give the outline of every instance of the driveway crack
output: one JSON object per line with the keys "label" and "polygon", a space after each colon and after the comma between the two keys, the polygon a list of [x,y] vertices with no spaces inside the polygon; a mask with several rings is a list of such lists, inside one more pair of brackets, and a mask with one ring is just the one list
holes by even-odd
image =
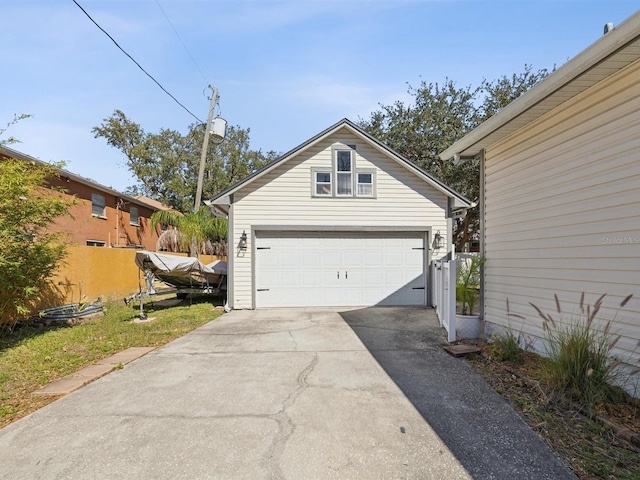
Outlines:
{"label": "driveway crack", "polygon": [[272,444],[265,456],[265,458],[270,474],[270,478],[277,479],[284,478],[280,463],[284,450],[289,439],[296,429],[296,425],[286,411],[294,405],[299,396],[309,387],[308,378],[318,363],[318,357],[316,353],[311,361],[298,375],[296,380],[297,384],[297,388],[287,396],[283,402],[282,407],[277,413],[271,416],[277,423],[279,431]]}

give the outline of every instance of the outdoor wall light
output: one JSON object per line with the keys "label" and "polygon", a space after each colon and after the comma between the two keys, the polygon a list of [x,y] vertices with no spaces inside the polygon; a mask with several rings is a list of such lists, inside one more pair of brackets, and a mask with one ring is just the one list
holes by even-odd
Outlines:
{"label": "outdoor wall light", "polygon": [[440,234],[440,233],[439,229],[435,234],[433,240],[432,247],[435,251],[443,247],[443,238]]}
{"label": "outdoor wall light", "polygon": [[241,251],[243,251],[247,249],[247,235],[245,231],[244,230],[241,236],[238,244],[238,249]]}

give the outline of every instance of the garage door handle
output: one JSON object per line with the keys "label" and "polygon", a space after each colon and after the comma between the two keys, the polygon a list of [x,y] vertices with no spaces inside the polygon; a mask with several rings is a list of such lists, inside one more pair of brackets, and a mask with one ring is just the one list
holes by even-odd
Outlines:
{"label": "garage door handle", "polygon": [[345,279],[348,279],[348,271],[345,271]]}
{"label": "garage door handle", "polygon": [[425,287],[414,287],[411,289],[416,290],[425,290]]}
{"label": "garage door handle", "polygon": [[339,276],[339,270],[337,273],[337,279],[341,278]]}

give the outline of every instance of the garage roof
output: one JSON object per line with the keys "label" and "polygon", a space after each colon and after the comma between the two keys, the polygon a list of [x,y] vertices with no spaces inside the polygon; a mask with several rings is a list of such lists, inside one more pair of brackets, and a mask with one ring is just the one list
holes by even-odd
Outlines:
{"label": "garage roof", "polygon": [[537,85],[473,130],[439,155],[441,159],[473,157],[477,155],[484,149],[530,123],[551,110],[640,58],[640,11],[639,11],[550,75]]}
{"label": "garage roof", "polygon": [[204,203],[227,213],[231,195],[239,190],[248,186],[254,181],[295,156],[321,141],[340,129],[345,128],[397,162],[449,197],[454,200],[454,209],[464,209],[474,207],[473,203],[454,190],[385,145],[349,120],[345,118],[338,122],[312,138],[281,156],[242,180],[222,191],[211,200]]}

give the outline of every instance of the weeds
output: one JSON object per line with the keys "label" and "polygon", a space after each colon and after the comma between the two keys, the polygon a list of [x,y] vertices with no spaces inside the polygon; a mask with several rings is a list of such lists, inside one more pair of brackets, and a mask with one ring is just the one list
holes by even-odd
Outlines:
{"label": "weeds", "polygon": [[[621,367],[623,362],[612,355],[614,347],[620,339],[619,335],[613,334],[611,328],[616,317],[606,322],[602,329],[596,318],[603,304],[606,294],[600,296],[593,306],[584,304],[584,292],[581,297],[579,313],[571,315],[566,321],[557,295],[554,295],[558,316],[558,321],[532,303],[531,304],[543,320],[543,329],[546,333],[547,351],[549,358],[550,379],[556,387],[578,401],[590,411],[599,403],[606,401],[617,401],[623,393],[616,385],[623,385],[630,375],[637,372],[625,372]],[[633,295],[629,295],[618,306],[616,313],[626,305]]]}
{"label": "weeds", "polygon": [[506,330],[494,333],[491,338],[493,343],[491,349],[492,356],[498,361],[503,362],[521,363],[523,358],[523,351],[520,346],[522,338],[521,334],[515,332],[510,323],[510,318],[515,317],[524,318],[519,315],[510,313],[509,302],[507,298],[506,303],[508,322]]}
{"label": "weeds", "polygon": [[497,361],[504,362],[520,363],[522,360],[523,352],[520,346],[521,335],[517,334],[511,329],[508,329],[504,332],[492,334],[492,347],[491,349],[492,355]]}

